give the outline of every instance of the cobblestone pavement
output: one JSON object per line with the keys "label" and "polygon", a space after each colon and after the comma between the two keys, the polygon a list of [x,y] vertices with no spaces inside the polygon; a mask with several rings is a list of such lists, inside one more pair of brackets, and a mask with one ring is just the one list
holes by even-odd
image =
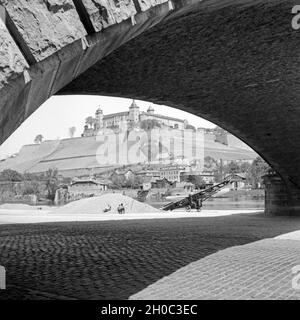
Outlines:
{"label": "cobblestone pavement", "polygon": [[291,240],[279,240],[267,239],[245,245],[226,249],[198,261],[192,263],[169,276],[165,277],[137,294],[132,296],[131,299],[234,299],[300,299],[300,291],[293,290],[292,280],[295,276],[292,272],[292,268],[300,264],[300,242]]}
{"label": "cobblestone pavement", "polygon": [[[259,214],[246,214],[223,217],[173,219],[112,221],[102,222],[79,222],[15,225],[0,225],[0,264],[7,268],[7,290],[0,292],[0,299],[126,299],[162,278],[191,263],[229,247],[246,244],[260,239],[272,237],[300,229],[300,218],[269,218]],[[291,261],[285,261],[286,255],[280,256],[287,251],[288,246],[277,251],[275,245],[272,250],[277,255],[273,265],[267,264],[266,269],[270,267],[278,270],[278,263],[287,264],[289,269]],[[251,263],[254,252],[246,250],[244,254]],[[207,265],[206,273],[212,271],[215,264]],[[259,257],[264,258],[264,251],[262,250]],[[187,293],[189,286],[185,286]]]}

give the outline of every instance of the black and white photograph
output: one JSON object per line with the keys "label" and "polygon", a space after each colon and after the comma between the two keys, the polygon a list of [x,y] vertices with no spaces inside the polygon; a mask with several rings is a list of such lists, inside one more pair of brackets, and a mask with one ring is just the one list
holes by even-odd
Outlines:
{"label": "black and white photograph", "polygon": [[97,309],[94,319],[149,318],[162,315],[169,320],[178,315],[200,319],[201,303],[212,301],[300,300],[300,0],[0,0],[0,311],[4,305],[24,300],[35,305],[68,300],[93,300]]}

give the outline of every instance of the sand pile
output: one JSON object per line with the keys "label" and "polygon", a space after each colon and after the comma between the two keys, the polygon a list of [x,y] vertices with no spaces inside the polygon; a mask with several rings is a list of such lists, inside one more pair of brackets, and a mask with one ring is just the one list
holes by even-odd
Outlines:
{"label": "sand pile", "polygon": [[125,213],[150,213],[159,212],[159,210],[154,208],[149,205],[139,202],[127,196],[115,193],[116,194],[110,193],[101,196],[83,199],[76,201],[70,203],[64,206],[53,211],[53,213],[58,213],[63,214],[67,213],[78,214],[96,214],[103,213],[103,210],[110,205],[112,210],[108,212],[113,214],[117,213],[117,207],[122,202],[125,208]]}

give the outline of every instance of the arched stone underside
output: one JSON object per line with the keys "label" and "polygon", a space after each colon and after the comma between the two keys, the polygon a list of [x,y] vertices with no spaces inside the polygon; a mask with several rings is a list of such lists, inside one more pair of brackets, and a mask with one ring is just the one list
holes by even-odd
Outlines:
{"label": "arched stone underside", "polygon": [[[1,111],[0,122],[2,142],[43,102],[53,94],[96,94],[135,98],[176,107],[203,117],[222,126],[246,142],[268,161],[283,179],[283,187],[276,190],[284,194],[284,201],[272,208],[279,211],[272,213],[300,212],[300,131],[299,127],[300,113],[300,31],[291,29],[292,9],[297,1],[267,0],[177,0],[166,2],[162,0],[107,1],[105,5],[100,0],[37,0],[0,0],[6,11],[6,28],[0,28],[0,36],[9,44],[4,52],[8,66],[0,65]],[[38,1],[41,10],[48,17],[46,22],[35,12],[28,10],[28,6],[34,7]]]}

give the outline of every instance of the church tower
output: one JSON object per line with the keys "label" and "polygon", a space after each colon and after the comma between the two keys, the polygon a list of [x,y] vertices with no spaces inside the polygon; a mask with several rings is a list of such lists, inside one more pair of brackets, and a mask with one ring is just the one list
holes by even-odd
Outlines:
{"label": "church tower", "polygon": [[136,124],[137,123],[139,122],[139,118],[140,112],[139,108],[136,103],[135,100],[133,100],[131,106],[129,108],[129,121]]}

